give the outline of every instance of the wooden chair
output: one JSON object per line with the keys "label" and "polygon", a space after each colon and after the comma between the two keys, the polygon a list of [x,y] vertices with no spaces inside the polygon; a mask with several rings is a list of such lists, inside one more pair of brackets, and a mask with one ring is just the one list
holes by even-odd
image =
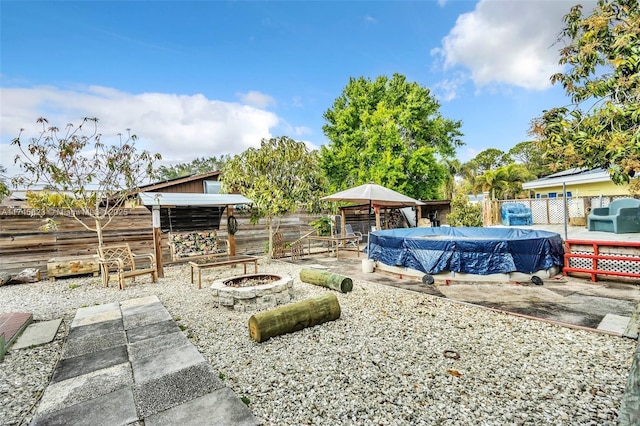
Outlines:
{"label": "wooden chair", "polygon": [[[157,282],[157,269],[155,256],[152,254],[133,254],[128,244],[122,245],[102,246],[98,248],[99,262],[103,280],[106,287],[108,286],[110,278],[109,272],[113,270],[117,271],[120,290],[125,289],[125,278],[134,278],[139,275],[151,274],[152,282]],[[149,268],[140,268],[136,263],[136,259],[147,259],[149,262]]]}
{"label": "wooden chair", "polygon": [[292,260],[296,260],[304,255],[304,247],[302,243],[301,239],[297,240],[293,242],[289,242],[285,241],[283,233],[280,231],[278,231],[273,234],[272,242],[273,246],[272,253],[272,258],[276,259],[285,257],[290,256]]}

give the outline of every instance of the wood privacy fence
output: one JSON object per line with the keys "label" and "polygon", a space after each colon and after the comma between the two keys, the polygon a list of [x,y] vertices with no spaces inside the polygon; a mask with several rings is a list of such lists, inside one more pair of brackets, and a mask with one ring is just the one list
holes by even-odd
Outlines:
{"label": "wood privacy fence", "polygon": [[[0,208],[0,272],[16,273],[26,268],[37,268],[46,275],[46,266],[49,259],[61,257],[93,255],[97,254],[98,239],[95,232],[89,231],[62,210],[48,212],[47,216],[39,216],[34,209]],[[104,244],[128,243],[134,252],[147,253],[154,253],[152,220],[151,212],[144,208],[135,208],[122,211],[103,232]],[[241,254],[260,254],[265,253],[268,240],[268,232],[264,219],[257,224],[251,224],[248,216],[236,211],[234,215],[238,222],[238,231],[235,235],[236,239],[236,253]],[[307,224],[319,216],[301,211],[281,218],[280,229],[288,241],[298,239],[313,229]],[[171,258],[167,235],[163,234],[162,244],[163,264],[171,264]],[[47,218],[55,220],[58,224],[58,230],[48,232],[41,230]],[[218,234],[221,238],[227,238],[226,221],[226,211],[223,216]],[[93,228],[93,220],[89,217],[82,217],[83,221]]]}

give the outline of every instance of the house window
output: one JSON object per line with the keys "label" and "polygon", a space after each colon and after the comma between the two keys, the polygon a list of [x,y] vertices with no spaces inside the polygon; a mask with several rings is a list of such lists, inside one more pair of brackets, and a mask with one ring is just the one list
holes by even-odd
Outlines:
{"label": "house window", "polygon": [[567,197],[572,197],[572,193],[571,191],[567,191],[566,194]]}
{"label": "house window", "polygon": [[536,199],[540,199],[541,198],[541,194],[537,193],[536,192],[535,197]]}
{"label": "house window", "polygon": [[221,190],[221,182],[219,181],[204,181],[204,193],[207,194],[219,194]]}
{"label": "house window", "polygon": [[547,194],[548,196],[548,198],[555,198],[557,197],[557,193],[553,192],[551,192]]}

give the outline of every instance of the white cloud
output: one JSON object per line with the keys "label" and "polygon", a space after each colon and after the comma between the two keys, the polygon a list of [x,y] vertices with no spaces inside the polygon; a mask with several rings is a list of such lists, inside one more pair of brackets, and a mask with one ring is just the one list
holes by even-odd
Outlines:
{"label": "white cloud", "polygon": [[35,136],[39,128],[34,121],[41,116],[46,117],[51,125],[63,128],[69,123],[78,124],[83,117],[99,117],[99,131],[105,140],[129,129],[138,136],[137,147],[163,155],[163,162],[187,162],[199,157],[206,157],[240,153],[250,147],[258,147],[262,138],[272,138],[271,129],[280,124],[280,118],[273,113],[251,106],[208,99],[202,95],[181,95],[157,93],[132,94],[105,87],[94,86],[67,90],[51,87],[19,88],[0,88],[1,124],[0,163],[7,168],[10,176],[18,172],[13,164],[14,148],[8,144],[18,133],[21,128],[27,129],[23,136]]}
{"label": "white cloud", "polygon": [[448,102],[453,100],[459,97],[459,93],[467,78],[463,73],[455,73],[452,77],[445,79],[434,85],[433,89],[439,99],[443,101]]}
{"label": "white cloud", "polygon": [[[558,64],[558,51],[561,46],[555,43],[563,27],[562,18],[576,2],[572,0],[545,1],[537,0],[507,1],[493,0],[480,0],[474,11],[460,15],[454,27],[442,41],[442,46],[431,53],[441,55],[445,71],[460,67],[467,68],[473,81],[478,88],[494,84],[504,84],[517,86],[533,90],[544,90],[550,86],[549,76],[561,70]],[[590,5],[583,10],[589,11]]]}
{"label": "white cloud", "polygon": [[250,91],[246,93],[238,93],[237,95],[243,103],[258,108],[266,108],[276,104],[275,99],[268,95],[261,93],[257,91]]}

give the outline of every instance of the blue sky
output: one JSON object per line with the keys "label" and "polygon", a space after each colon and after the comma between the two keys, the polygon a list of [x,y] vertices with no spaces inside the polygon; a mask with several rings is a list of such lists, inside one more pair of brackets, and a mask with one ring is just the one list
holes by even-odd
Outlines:
{"label": "blue sky", "polygon": [[261,138],[286,135],[316,148],[328,142],[322,131],[324,113],[341,93],[351,77],[374,78],[399,73],[427,88],[439,99],[443,116],[463,122],[464,144],[457,157],[464,162],[490,146],[506,151],[527,138],[528,122],[546,109],[568,103],[561,88],[550,86],[549,76],[559,70],[557,37],[562,27],[562,19],[576,0],[385,1],[234,1],[159,1],[0,1],[0,163],[14,175],[13,157],[16,150],[8,144],[23,127],[27,136],[35,135],[38,129],[35,120],[42,115],[61,128],[86,116],[100,118],[100,131],[106,138],[130,128],[139,136],[138,147],[162,154],[164,163],[188,162],[195,158],[235,154],[260,143]]}

